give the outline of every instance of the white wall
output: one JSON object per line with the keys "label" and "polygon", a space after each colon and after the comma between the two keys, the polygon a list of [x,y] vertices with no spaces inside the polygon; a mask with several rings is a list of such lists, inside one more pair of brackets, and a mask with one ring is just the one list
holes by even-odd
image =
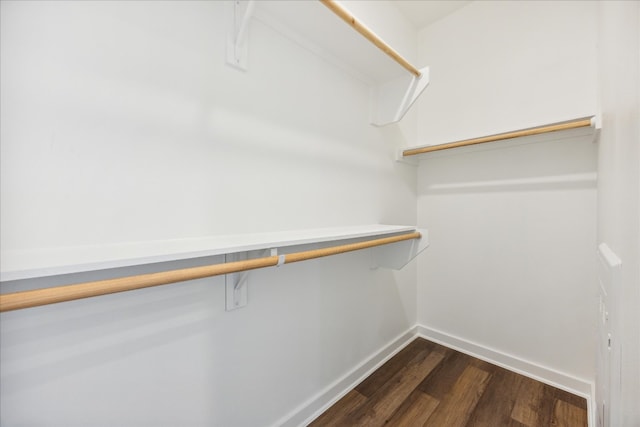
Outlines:
{"label": "white wall", "polygon": [[483,1],[473,2],[421,31],[419,36],[420,50],[419,63],[431,66],[429,92],[420,98],[419,144],[437,144],[503,132],[592,115],[596,107],[595,13],[596,3],[589,1]]}
{"label": "white wall", "polygon": [[[594,379],[596,176],[596,144],[582,140],[561,140],[499,149],[465,150],[460,154],[432,155],[420,163],[418,177],[418,225],[429,228],[431,247],[418,265],[418,322],[428,328],[501,354],[542,367],[547,380],[579,379],[588,393],[588,382]],[[418,101],[419,139],[420,144],[442,143],[590,115],[596,113],[596,2],[497,2],[481,1],[470,4],[420,32],[420,59],[432,68],[432,82],[426,94]]]}
{"label": "white wall", "polygon": [[[4,251],[371,223],[416,224],[416,170],[394,162],[394,132],[369,126],[369,88],[256,20],[250,25],[250,71],[243,73],[225,65],[227,2],[1,2],[0,243]],[[247,308],[225,313],[222,277],[3,314],[0,319],[1,358],[0,421],[1,425],[190,425],[245,426],[268,425],[287,415],[416,323],[415,265],[397,273],[369,270],[369,253],[362,252],[252,273]],[[97,272],[25,283],[3,283],[3,291],[106,277],[112,273]],[[151,266],[119,270],[117,275],[153,270]]]}
{"label": "white wall", "polygon": [[599,6],[599,84],[603,123],[599,146],[598,163],[599,176],[598,189],[598,242],[606,243],[621,259],[621,287],[619,296],[612,296],[612,300],[618,299],[622,304],[617,307],[610,307],[611,315],[621,317],[622,330],[613,331],[614,345],[622,345],[622,355],[620,377],[623,383],[620,392],[613,390],[614,396],[623,398],[610,403],[618,406],[612,407],[613,425],[626,426],[636,426],[640,424],[640,409],[637,404],[640,398],[640,152],[640,14],[639,2],[616,2],[602,1]]}

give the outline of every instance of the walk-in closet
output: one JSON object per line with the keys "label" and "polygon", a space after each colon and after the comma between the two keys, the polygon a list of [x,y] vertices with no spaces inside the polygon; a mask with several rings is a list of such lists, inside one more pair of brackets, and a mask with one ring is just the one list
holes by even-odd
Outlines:
{"label": "walk-in closet", "polygon": [[0,426],[130,427],[423,426],[449,427],[496,426],[639,427],[640,421],[640,2],[636,0],[463,0],[187,0],[65,1],[0,0]]}

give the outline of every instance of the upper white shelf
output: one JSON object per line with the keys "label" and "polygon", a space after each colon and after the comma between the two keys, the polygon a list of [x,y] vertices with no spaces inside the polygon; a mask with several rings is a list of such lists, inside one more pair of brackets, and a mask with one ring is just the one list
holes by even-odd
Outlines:
{"label": "upper white shelf", "polygon": [[423,145],[405,149],[399,154],[403,158],[421,158],[425,155],[444,151],[461,152],[467,152],[480,149],[481,145],[489,145],[493,148],[505,147],[510,145],[555,140],[578,137],[588,137],[594,139],[598,134],[600,127],[599,121],[595,115],[576,119],[507,132],[470,139],[437,145]]}
{"label": "upper white shelf", "polygon": [[329,61],[350,71],[357,76],[371,84],[380,84],[407,74],[405,70],[371,43],[339,19],[319,1],[306,1],[274,0],[272,1],[257,1],[253,13],[253,17],[295,41],[300,45]]}
{"label": "upper white shelf", "polygon": [[[403,40],[405,49],[410,49],[412,44],[407,44],[408,35],[401,19],[393,19],[393,12],[401,13],[390,4],[381,2],[376,5],[385,9],[377,10],[376,28],[369,28],[370,23],[349,9],[358,9],[358,2],[339,2],[335,0],[307,1],[258,1],[250,0],[244,9],[241,2],[235,2],[234,24],[227,38],[236,42],[228,44],[227,63],[234,67],[245,70],[250,49],[244,41],[243,32],[250,15],[326,60],[369,84],[372,89],[372,101],[370,123],[378,127],[399,122],[427,87],[429,83],[429,67],[416,68],[403,53],[383,39],[378,32],[384,32],[395,40]],[[243,15],[242,24],[237,24],[238,15]]]}
{"label": "upper white shelf", "polygon": [[415,231],[416,227],[392,225],[366,225],[357,226],[300,230],[251,234],[223,235],[200,238],[139,242],[120,244],[93,246],[84,246],[21,251],[11,251],[3,252],[0,257],[0,281],[9,281],[131,266],[204,257],[272,248],[280,248],[300,245],[387,235]]}

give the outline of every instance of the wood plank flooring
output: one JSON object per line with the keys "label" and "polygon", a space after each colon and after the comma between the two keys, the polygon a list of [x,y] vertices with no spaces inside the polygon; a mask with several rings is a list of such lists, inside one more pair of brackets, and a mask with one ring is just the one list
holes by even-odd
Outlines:
{"label": "wood plank flooring", "polygon": [[528,427],[550,426],[559,427],[587,427],[587,408],[585,399],[423,339],[418,337],[309,425],[315,427],[377,426],[430,427]]}

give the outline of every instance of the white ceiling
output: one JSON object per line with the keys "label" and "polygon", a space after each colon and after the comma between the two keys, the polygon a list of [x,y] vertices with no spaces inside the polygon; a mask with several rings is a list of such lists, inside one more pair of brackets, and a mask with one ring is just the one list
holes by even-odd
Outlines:
{"label": "white ceiling", "polygon": [[415,27],[416,29],[420,29],[452,13],[458,9],[465,6],[471,2],[471,0],[394,0],[393,2],[406,17]]}

